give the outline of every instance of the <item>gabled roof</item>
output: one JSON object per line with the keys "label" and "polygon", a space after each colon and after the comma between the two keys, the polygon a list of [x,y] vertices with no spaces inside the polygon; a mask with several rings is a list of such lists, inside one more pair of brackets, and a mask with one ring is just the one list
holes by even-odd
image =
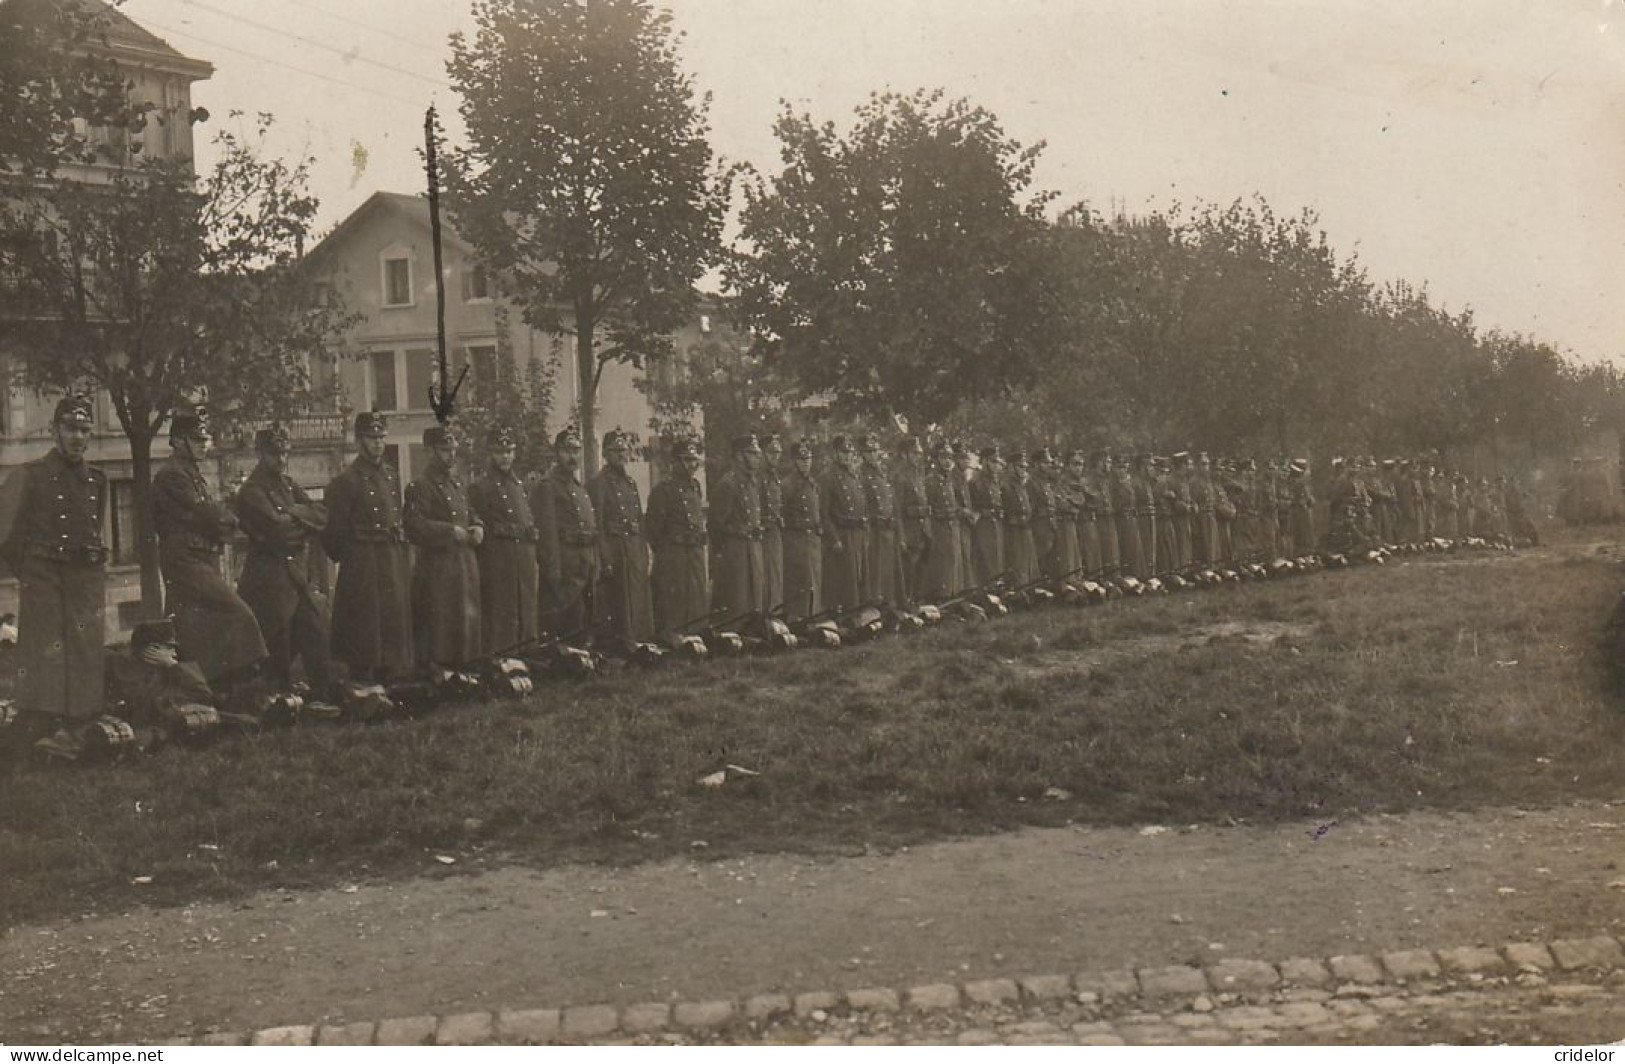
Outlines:
{"label": "gabled roof", "polygon": [[195,80],[211,77],[214,67],[206,61],[187,56],[103,0],[0,0],[0,33],[6,25],[37,24],[63,14],[86,19],[94,28],[90,35],[90,48],[137,66],[148,66],[172,70],[189,75]]}
{"label": "gabled roof", "polygon": [[[367,223],[375,218],[393,216],[404,226],[409,226],[427,235],[431,230],[427,197],[378,190],[320,240],[305,258],[308,265],[317,266],[343,246]],[[470,256],[475,254],[474,248],[453,229],[443,210],[442,215],[442,235],[445,243]]]}

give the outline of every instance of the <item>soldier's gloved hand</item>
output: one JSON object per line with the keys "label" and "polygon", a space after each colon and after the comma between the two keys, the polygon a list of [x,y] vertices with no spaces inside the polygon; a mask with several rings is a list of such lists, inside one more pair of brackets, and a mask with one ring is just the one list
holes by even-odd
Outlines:
{"label": "soldier's gloved hand", "polygon": [[467,544],[470,540],[470,535],[468,530],[461,526],[453,525],[452,532],[454,542],[459,545]]}
{"label": "soldier's gloved hand", "polygon": [[470,527],[469,532],[472,544],[477,547],[482,544],[484,539],[484,526],[476,525]]}

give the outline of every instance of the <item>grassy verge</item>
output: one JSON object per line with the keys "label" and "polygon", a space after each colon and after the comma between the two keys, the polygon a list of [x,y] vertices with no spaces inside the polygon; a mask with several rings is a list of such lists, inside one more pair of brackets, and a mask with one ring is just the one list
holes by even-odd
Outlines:
{"label": "grassy verge", "polygon": [[[847,850],[1032,824],[1317,819],[1418,808],[1547,802],[1617,792],[1625,717],[1610,699],[1593,646],[1620,584],[1618,563],[1600,555],[1573,553],[1436,559],[1086,610],[1056,608],[980,626],[955,626],[868,646],[545,685],[528,701],[449,709],[423,720],[363,728],[315,728],[232,741],[96,769],[11,768],[0,780],[0,923],[301,886],[511,863],[626,862],[687,853]],[[709,789],[698,781],[729,763],[761,773]]]}

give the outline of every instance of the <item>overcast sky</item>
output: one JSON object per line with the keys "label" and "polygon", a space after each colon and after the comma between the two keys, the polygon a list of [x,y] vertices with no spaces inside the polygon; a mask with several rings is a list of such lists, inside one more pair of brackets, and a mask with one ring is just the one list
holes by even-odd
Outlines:
{"label": "overcast sky", "polygon": [[[1312,206],[1340,252],[1357,254],[1375,279],[1422,281],[1452,311],[1471,305],[1481,326],[1531,334],[1590,360],[1625,355],[1625,0],[689,0],[671,0],[688,69],[713,96],[713,145],[720,155],[770,168],[778,162],[771,126],[781,98],[842,126],[871,90],[939,87],[989,108],[1022,143],[1048,142],[1036,180],[1071,203],[1137,209],[1263,195],[1281,214]],[[419,191],[422,112],[431,100],[453,113],[459,100],[445,83],[446,36],[473,21],[464,0],[127,0],[122,10],[182,51],[214,63],[217,73],[193,92],[214,115],[203,139],[234,110],[275,113],[281,130],[276,150],[314,154],[325,229],[377,190]]]}

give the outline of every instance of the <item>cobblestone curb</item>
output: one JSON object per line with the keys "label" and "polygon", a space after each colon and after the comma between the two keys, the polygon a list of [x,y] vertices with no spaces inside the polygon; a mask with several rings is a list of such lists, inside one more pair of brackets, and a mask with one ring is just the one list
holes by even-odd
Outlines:
{"label": "cobblestone curb", "polygon": [[[1119,1013],[1115,1021],[1078,1025],[1071,1035],[1100,1044],[1119,1044],[1143,1033],[1157,1004],[1175,1002],[1188,1011],[1171,1022],[1188,1033],[1211,1026],[1216,1003],[1226,1007],[1222,1025],[1233,1032],[1280,1023],[1286,1013],[1308,1024],[1338,1014],[1343,1005],[1384,1011],[1406,987],[1424,991],[1453,982],[1471,984],[1493,977],[1544,981],[1548,975],[1625,973],[1625,951],[1620,940],[1599,936],[1539,943],[1510,943],[1499,948],[1473,947],[1265,961],[1228,959],[1208,967],[1169,966],[1058,974],[1039,974],[948,984],[758,995],[743,999],[509,1010],[401,1017],[336,1025],[285,1025],[254,1031],[215,1031],[150,1044],[183,1045],[513,1045],[570,1044],[669,1035],[668,1041],[697,1034],[713,1036],[737,1027],[755,1029],[783,1019],[822,1022],[832,1017],[908,1013],[919,1015],[967,1007],[1075,1002]],[[1049,1032],[1023,1032],[1018,1023],[1003,1033],[1015,1039],[1049,1037]]]}

